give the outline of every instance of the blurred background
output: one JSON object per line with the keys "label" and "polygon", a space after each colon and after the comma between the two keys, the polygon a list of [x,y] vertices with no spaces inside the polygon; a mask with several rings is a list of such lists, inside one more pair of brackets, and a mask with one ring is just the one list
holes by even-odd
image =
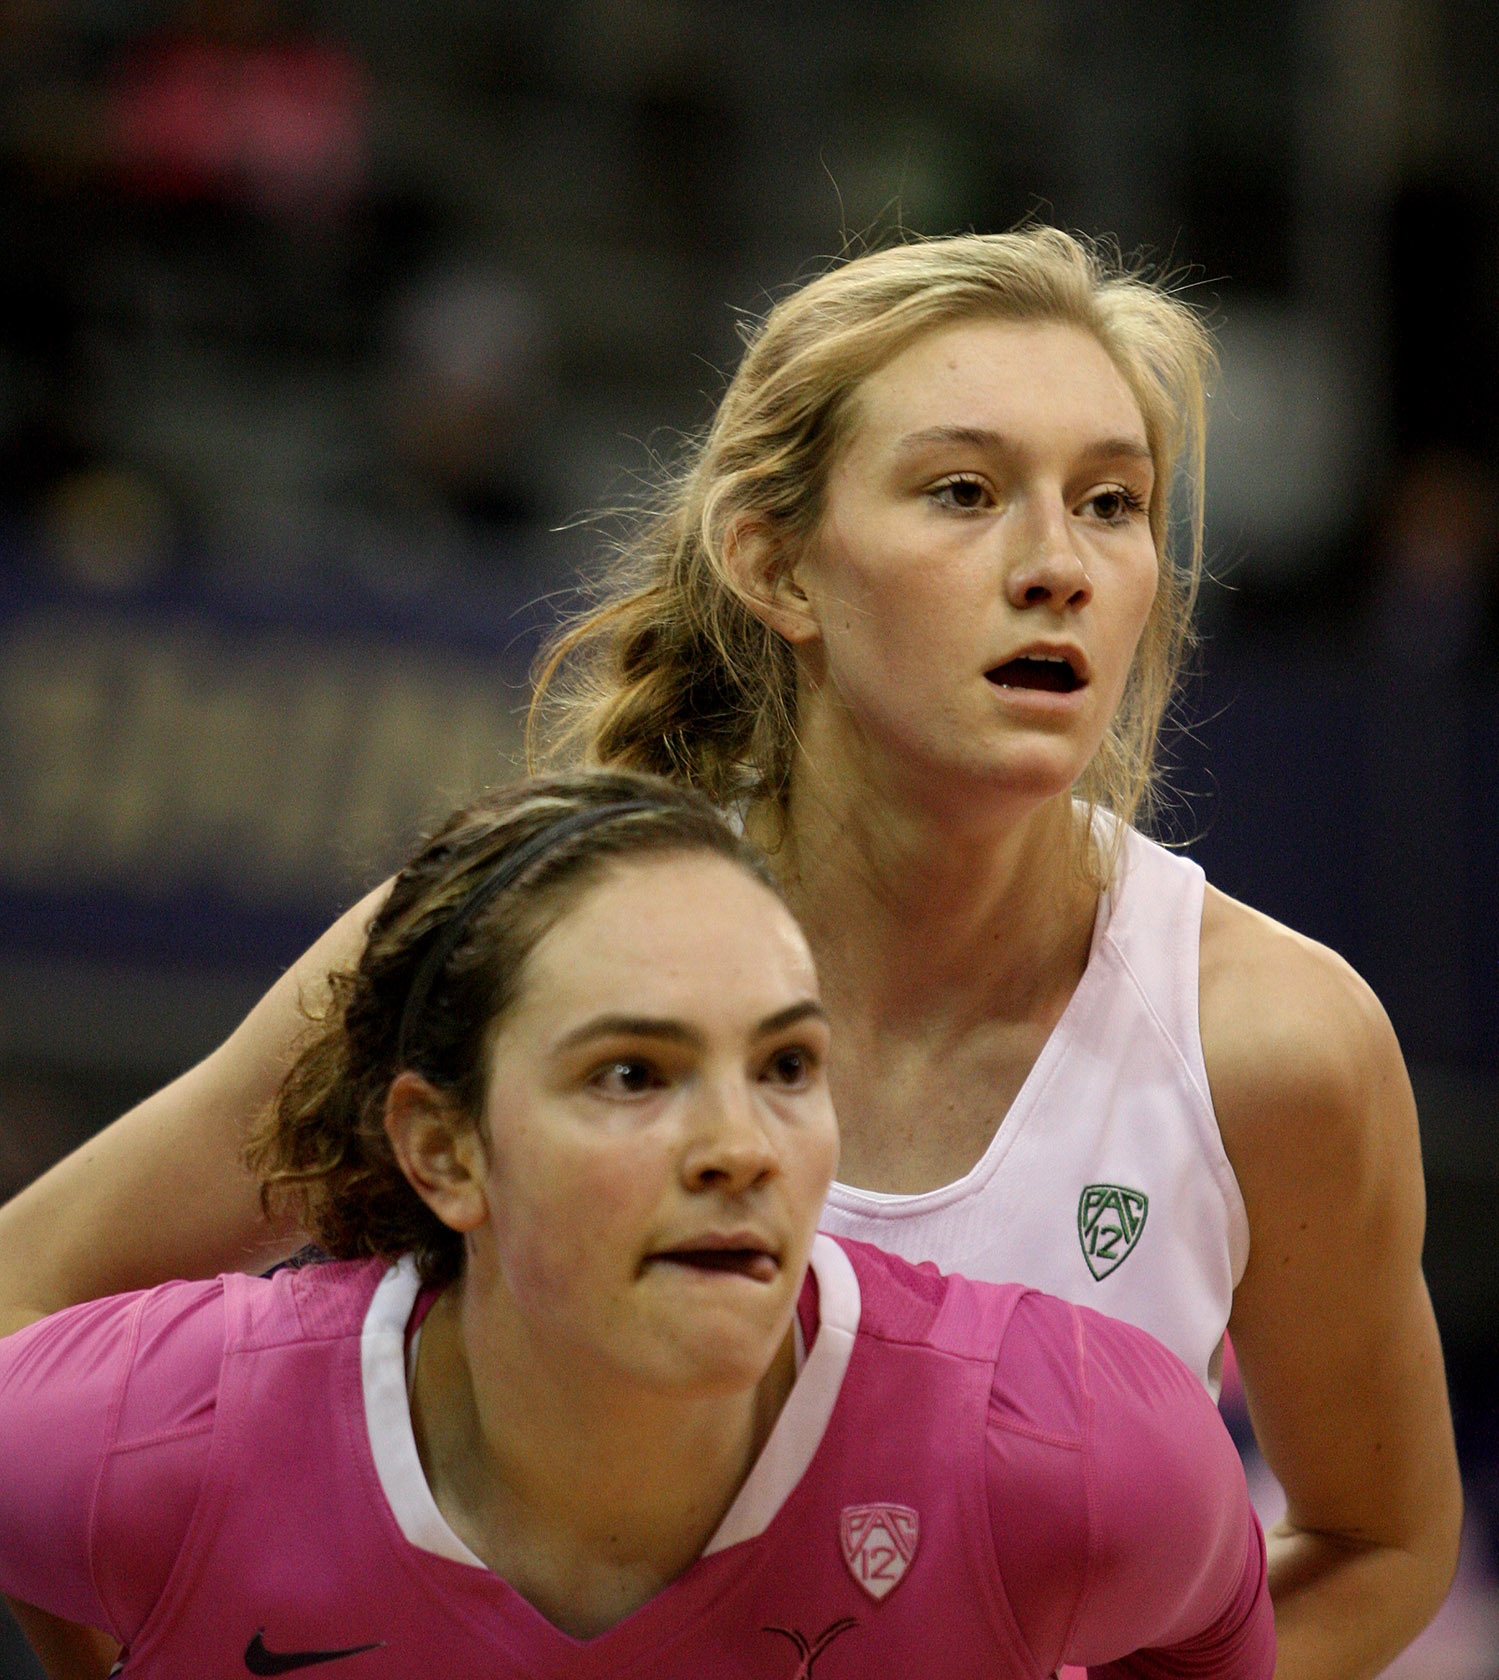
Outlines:
{"label": "blurred background", "polygon": [[[1459,1591],[1397,1673],[1460,1680],[1499,1675],[1499,1240],[1499,458],[1499,9],[1483,0],[1272,0],[1212,9],[1177,0],[432,0],[0,0],[0,1197],[217,1043],[285,963],[405,849],[422,819],[514,764],[529,661],[602,543],[581,516],[627,503],[708,416],[737,354],[736,326],[860,239],[1009,227],[1028,215],[1106,236],[1177,275],[1219,331],[1224,371],[1213,423],[1204,642],[1169,747],[1175,797],[1165,825],[1222,887],[1337,948],[1375,984],[1401,1033],[1422,1106],[1430,1189],[1429,1275],[1444,1333],[1472,1508]],[[7,1645],[0,1676],[33,1672]]]}

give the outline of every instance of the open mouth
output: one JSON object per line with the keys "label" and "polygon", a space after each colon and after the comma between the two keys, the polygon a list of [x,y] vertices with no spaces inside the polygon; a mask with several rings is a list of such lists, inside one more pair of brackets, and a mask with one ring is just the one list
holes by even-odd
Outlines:
{"label": "open mouth", "polygon": [[660,1253],[651,1257],[652,1263],[665,1263],[707,1273],[740,1275],[757,1282],[766,1283],[773,1281],[777,1274],[778,1264],[773,1255],[761,1248],[712,1247],[708,1248],[686,1248]]}
{"label": "open mouth", "polygon": [[1082,680],[1070,661],[1063,655],[1029,655],[1013,659],[988,671],[987,680],[997,686],[1014,689],[1025,689],[1064,694],[1073,692],[1082,686]]}

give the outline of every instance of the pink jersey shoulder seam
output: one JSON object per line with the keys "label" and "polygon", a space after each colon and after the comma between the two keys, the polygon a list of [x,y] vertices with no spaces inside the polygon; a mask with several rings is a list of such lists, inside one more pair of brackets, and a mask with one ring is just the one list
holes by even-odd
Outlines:
{"label": "pink jersey shoulder seam", "polygon": [[[314,1328],[308,1323],[301,1294],[293,1279],[289,1279],[284,1295],[291,1309],[291,1324],[268,1326],[253,1323],[253,1310],[248,1292],[261,1284],[275,1289],[278,1279],[271,1277],[253,1277],[238,1273],[222,1274],[226,1314],[225,1357],[269,1351],[282,1348],[358,1340],[363,1332],[362,1322],[357,1321],[339,1326]],[[296,1271],[297,1278],[323,1264],[333,1265],[346,1264],[338,1262],[314,1262]]]}
{"label": "pink jersey shoulder seam", "polygon": [[[131,1641],[132,1655],[139,1658],[143,1650],[151,1652],[179,1616],[202,1572],[205,1558],[197,1537],[223,1502],[223,1489],[215,1480],[215,1457],[222,1445],[231,1427],[222,1404],[225,1369],[237,1336],[243,1336],[245,1305],[242,1290],[261,1280],[243,1274],[225,1273],[218,1278],[223,1331],[219,1346],[213,1410],[205,1431],[211,1439],[187,1524],[180,1535],[177,1549],[159,1595],[146,1614]],[[243,1338],[238,1345],[244,1351]]]}
{"label": "pink jersey shoulder seam", "polygon": [[1098,1522],[1094,1452],[1094,1401],[1087,1382],[1086,1340],[1082,1314],[1073,1304],[1067,1303],[1073,1329],[1073,1343],[1076,1360],[1076,1382],[1082,1410],[1080,1450],[1083,1488],[1087,1522],[1087,1538],[1084,1567],[1077,1599],[1065,1630],[1061,1649],[1064,1654],[1070,1648],[1078,1620],[1087,1604],[1097,1566]]}
{"label": "pink jersey shoulder seam", "polygon": [[126,1356],[121,1361],[120,1373],[110,1408],[110,1415],[90,1498],[86,1536],[86,1546],[90,1581],[96,1600],[104,1609],[110,1621],[109,1633],[121,1638],[116,1608],[105,1596],[96,1563],[96,1538],[100,1503],[106,1472],[113,1457],[127,1389],[135,1369],[141,1324],[149,1292],[141,1292],[130,1309]]}

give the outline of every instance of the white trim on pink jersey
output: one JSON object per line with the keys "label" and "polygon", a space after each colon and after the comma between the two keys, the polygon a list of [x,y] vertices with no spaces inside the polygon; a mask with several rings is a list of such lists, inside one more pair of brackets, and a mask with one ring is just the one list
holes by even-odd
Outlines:
{"label": "white trim on pink jersey", "polygon": [[405,1333],[421,1284],[413,1261],[408,1255],[391,1268],[378,1285],[366,1314],[361,1339],[361,1360],[366,1420],[371,1450],[381,1487],[402,1534],[414,1547],[482,1570],[488,1567],[456,1536],[437,1506],[422,1469],[414,1438],[406,1382]]}
{"label": "white trim on pink jersey", "polygon": [[[833,1240],[820,1234],[814,1241],[810,1263],[818,1284],[819,1330],[770,1436],[704,1555],[721,1550],[762,1534],[806,1471],[823,1438],[840,1393],[860,1322],[861,1294],[851,1261]],[[437,1506],[420,1464],[411,1421],[406,1366],[406,1329],[420,1289],[420,1280],[409,1256],[387,1271],[370,1301],[361,1335],[361,1363],[366,1422],[373,1460],[383,1492],[402,1535],[417,1548],[478,1569],[487,1567],[452,1530]]]}
{"label": "white trim on pink jersey", "polygon": [[805,1473],[821,1443],[837,1401],[852,1353],[861,1315],[860,1287],[851,1262],[836,1242],[821,1233],[814,1239],[810,1263],[818,1285],[819,1328],[812,1346],[768,1440],[725,1517],[703,1551],[706,1556],[762,1534]]}

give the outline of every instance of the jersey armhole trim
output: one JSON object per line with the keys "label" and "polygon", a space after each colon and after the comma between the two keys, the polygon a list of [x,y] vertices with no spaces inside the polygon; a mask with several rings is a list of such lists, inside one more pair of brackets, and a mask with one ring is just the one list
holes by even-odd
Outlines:
{"label": "jersey armhole trim", "polygon": [[[1180,1068],[1195,1097],[1193,1115],[1201,1150],[1224,1205],[1229,1246],[1231,1285],[1236,1288],[1247,1266],[1250,1240],[1247,1211],[1235,1173],[1227,1155],[1213,1102],[1200,1040],[1200,1028],[1194,1027],[1192,1038],[1196,1056],[1189,1055],[1163,1019],[1123,947],[1106,932],[1105,939],[1116,962]],[[1191,970],[1194,993],[1200,985],[1200,909],[1205,882],[1200,879],[1195,941],[1192,946]]]}

